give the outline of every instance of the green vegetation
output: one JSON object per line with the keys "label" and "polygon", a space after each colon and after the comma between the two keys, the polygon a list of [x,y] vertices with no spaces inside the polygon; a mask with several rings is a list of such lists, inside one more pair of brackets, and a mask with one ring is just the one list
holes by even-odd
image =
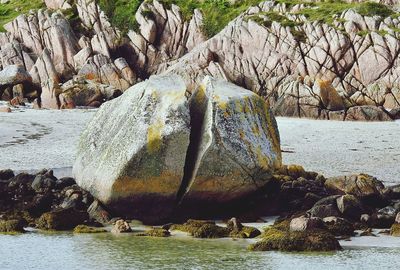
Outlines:
{"label": "green vegetation", "polygon": [[45,6],[42,0],[10,0],[10,2],[5,4],[1,4],[0,7],[0,31],[5,31],[3,25],[11,21],[19,15],[24,13],[28,13],[30,9],[39,9]]}
{"label": "green vegetation", "polygon": [[[202,1],[194,0],[160,0],[160,2],[167,6],[174,4],[180,7],[184,19],[189,20],[193,13],[194,9],[200,9],[204,15],[204,31],[207,36],[210,37],[216,34],[232,20],[249,7],[257,4],[261,2],[261,0],[242,0],[232,4],[227,0],[206,0]],[[136,30],[138,26],[135,18],[135,14],[140,4],[145,1],[141,0],[99,0],[99,4],[109,17],[112,23],[122,30],[123,32],[127,32],[130,28]]]}

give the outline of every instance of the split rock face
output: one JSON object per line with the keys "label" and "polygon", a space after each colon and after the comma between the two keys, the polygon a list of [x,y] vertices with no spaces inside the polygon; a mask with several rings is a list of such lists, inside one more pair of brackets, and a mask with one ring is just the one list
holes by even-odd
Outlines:
{"label": "split rock face", "polygon": [[279,136],[275,120],[264,100],[252,92],[224,81],[220,81],[207,77],[188,101],[186,94],[186,86],[180,77],[172,75],[166,76],[153,76],[148,80],[138,84],[129,89],[121,96],[103,105],[82,134],[73,173],[79,186],[85,189],[116,213],[131,218],[137,218],[148,223],[161,223],[180,215],[183,208],[198,212],[204,211],[205,205],[226,204],[246,197],[264,186],[271,178],[273,171],[281,166],[281,156]]}

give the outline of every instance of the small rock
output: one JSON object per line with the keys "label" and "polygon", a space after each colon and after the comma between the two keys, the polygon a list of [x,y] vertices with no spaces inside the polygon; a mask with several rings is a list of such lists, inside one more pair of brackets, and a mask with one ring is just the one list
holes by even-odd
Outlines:
{"label": "small rock", "polygon": [[237,219],[233,217],[233,218],[230,219],[227,223],[227,228],[231,230],[231,231],[235,230],[238,231],[242,230],[243,226]]}
{"label": "small rock", "polygon": [[340,216],[340,213],[336,205],[337,204],[318,205],[317,204],[309,210],[308,211],[309,214],[313,217],[323,218],[333,216]]}
{"label": "small rock", "polygon": [[321,219],[319,218],[313,217],[309,218],[304,216],[300,216],[302,217],[295,218],[291,220],[290,225],[290,231],[306,231],[323,228],[323,223]]}
{"label": "small rock", "polygon": [[5,106],[1,106],[0,108],[0,112],[7,113],[11,113],[11,109],[9,107]]}
{"label": "small rock", "polygon": [[368,224],[370,220],[371,216],[370,218],[370,215],[366,214],[362,214],[360,217],[360,222]]}
{"label": "small rock", "polygon": [[91,219],[93,219],[102,224],[106,224],[110,222],[111,215],[108,212],[104,207],[98,200],[94,200],[92,204],[89,207],[87,211]]}
{"label": "small rock", "polygon": [[32,189],[36,191],[37,192],[42,192],[50,190],[55,186],[56,182],[51,178],[47,177],[44,175],[37,175],[31,185]]}
{"label": "small rock", "polygon": [[56,189],[61,190],[65,188],[76,184],[75,179],[70,177],[65,177],[57,180],[55,186]]}
{"label": "small rock", "polygon": [[116,234],[121,233],[125,233],[132,232],[132,230],[129,224],[129,223],[122,219],[120,219],[116,221],[114,227],[113,227],[111,232]]}
{"label": "small rock", "polygon": [[396,223],[400,224],[400,212],[398,213],[397,214],[395,219],[395,223]]}
{"label": "small rock", "polygon": [[360,236],[372,236],[376,237],[376,236],[373,232],[372,234],[372,230],[373,229],[369,228],[365,230],[363,230],[360,234]]}
{"label": "small rock", "polygon": [[342,218],[336,217],[327,217],[323,219],[325,226],[328,231],[336,236],[349,236],[354,234],[354,227],[351,223],[346,220]]}
{"label": "small rock", "polygon": [[10,169],[6,169],[4,170],[0,170],[0,180],[8,180],[14,177],[15,176],[13,171]]}

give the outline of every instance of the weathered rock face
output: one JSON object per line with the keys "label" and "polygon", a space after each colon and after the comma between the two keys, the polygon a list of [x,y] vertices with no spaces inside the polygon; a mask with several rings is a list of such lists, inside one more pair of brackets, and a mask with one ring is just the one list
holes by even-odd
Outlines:
{"label": "weathered rock face", "polygon": [[147,222],[157,222],[180,214],[179,210],[188,208],[201,212],[204,204],[228,203],[251,194],[264,186],[271,179],[273,171],[281,166],[281,157],[279,136],[274,118],[263,99],[251,92],[229,83],[207,78],[195,93],[189,102],[185,95],[186,87],[181,78],[176,76],[153,76],[148,80],[138,84],[128,90],[120,97],[103,105],[82,135],[73,172],[78,184],[107,206],[119,213],[127,216],[141,219]]}
{"label": "weathered rock face", "polygon": [[218,201],[223,202],[238,198],[255,191],[266,183],[271,177],[271,168],[280,168],[281,160],[279,134],[275,120],[264,100],[254,93],[227,82],[206,77],[200,86],[191,98],[192,134],[191,140],[192,144],[189,146],[185,174],[181,188],[178,193],[178,199],[182,199],[184,193],[188,192],[187,196],[193,199],[200,200]]}
{"label": "weathered rock face", "polygon": [[152,2],[144,2],[139,8],[135,16],[139,26],[138,31],[132,30],[128,33],[131,43],[136,55],[135,62],[136,68],[141,69],[143,73],[152,74],[159,73],[165,70],[169,66],[168,61],[176,60],[190,51],[197,45],[205,41],[206,39],[201,28],[203,24],[203,16],[199,10],[195,10],[190,22],[185,20],[178,6],[172,4],[170,10],[156,0]]}
{"label": "weathered rock face", "polygon": [[[298,9],[304,8],[304,4],[290,7],[269,0],[249,9],[233,21],[214,37],[192,49],[189,53],[172,63],[167,72],[181,74],[193,90],[206,74],[225,78],[255,92],[268,99],[278,115],[343,120],[390,120],[386,111],[394,110],[400,106],[398,94],[398,80],[400,76],[397,57],[400,46],[398,35],[393,29],[398,27],[398,18],[363,17],[351,9],[343,13],[333,26],[317,22],[310,22],[303,16],[295,14]],[[347,118],[345,113],[349,108],[366,105],[383,108],[368,111],[369,117],[352,117],[352,111]],[[279,14],[297,26],[291,28],[267,17],[269,12]]]}
{"label": "weathered rock face", "polygon": [[[188,102],[185,96],[186,88],[182,80],[177,77],[152,77],[147,81],[136,85],[127,91],[119,98],[105,104],[101,108],[82,135],[73,172],[77,182],[81,187],[89,191],[102,202],[128,214],[142,216],[150,209],[156,211],[161,210],[158,214],[163,215],[162,210],[166,208],[171,208],[171,202],[175,202],[175,194],[179,187],[183,174],[186,152],[189,143],[190,131],[190,119]],[[164,204],[169,201],[170,207]]]}
{"label": "weathered rock face", "polygon": [[78,52],[79,48],[78,41],[68,21],[59,12],[51,13],[46,10],[40,10],[37,12],[33,12],[27,15],[21,15],[11,22],[5,25],[4,28],[10,33],[13,38],[23,43],[28,49],[37,54],[41,54],[44,48],[48,48],[52,55],[52,59],[58,72],[63,73],[64,66],[73,66],[74,63],[73,56]]}

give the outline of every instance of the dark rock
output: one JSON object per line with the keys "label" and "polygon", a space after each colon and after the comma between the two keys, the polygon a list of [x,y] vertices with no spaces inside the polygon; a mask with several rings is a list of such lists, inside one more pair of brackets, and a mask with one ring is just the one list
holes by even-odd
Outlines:
{"label": "dark rock", "polygon": [[400,199],[400,185],[397,185],[393,186],[387,187],[383,190],[383,194],[385,197],[386,198],[390,200],[395,200]]}
{"label": "dark rock", "polygon": [[386,229],[391,227],[395,220],[395,217],[391,215],[389,215],[376,213],[372,215],[371,216],[369,223],[370,226],[375,228],[379,228]]}
{"label": "dark rock", "polygon": [[328,178],[325,183],[325,187],[333,194],[338,194],[343,195],[348,194],[353,195],[362,200],[362,202],[372,206],[384,206],[385,201],[382,195],[385,187],[382,182],[371,176],[366,174],[361,174],[357,175],[345,176]]}
{"label": "dark rock", "polygon": [[55,187],[56,182],[55,182],[53,178],[51,178],[47,177],[44,173],[44,175],[37,175],[31,185],[32,189],[39,193],[48,191]]}
{"label": "dark rock", "polygon": [[342,215],[344,216],[355,220],[359,220],[362,213],[363,214],[364,212],[363,207],[361,203],[358,198],[352,195],[344,195],[338,198],[337,199],[337,206]]}
{"label": "dark rock", "polygon": [[65,177],[57,180],[56,183],[55,188],[59,190],[61,190],[67,187],[69,187],[76,184],[75,179],[70,177]]}
{"label": "dark rock", "polygon": [[22,186],[27,186],[27,185],[31,186],[32,183],[35,177],[36,176],[26,173],[21,173],[11,178],[9,183],[8,186],[11,189],[16,189],[21,187]]}
{"label": "dark rock", "polygon": [[7,233],[24,232],[24,226],[28,225],[25,219],[11,219],[9,220],[0,220],[0,232]]}
{"label": "dark rock", "polygon": [[106,224],[110,222],[111,216],[107,210],[105,210],[104,206],[97,200],[95,200],[89,207],[87,211],[89,215],[90,218],[102,224]]}
{"label": "dark rock", "polygon": [[323,221],[327,230],[331,233],[336,236],[350,236],[354,234],[354,226],[348,221],[342,218],[336,217],[327,217],[323,219]]}
{"label": "dark rock", "polygon": [[14,177],[15,176],[13,171],[9,169],[4,169],[6,170],[0,170],[0,180],[8,180]]}
{"label": "dark rock", "polygon": [[55,199],[53,194],[49,192],[49,193],[42,194],[38,194],[33,198],[31,202],[28,203],[25,209],[34,217],[40,217],[42,214],[51,210],[53,204],[53,200]]}
{"label": "dark rock", "polygon": [[236,218],[231,218],[227,223],[227,228],[232,231],[234,230],[238,231],[242,230],[243,226]]}
{"label": "dark rock", "polygon": [[50,230],[70,230],[74,229],[78,225],[83,224],[88,218],[87,212],[83,211],[79,211],[72,208],[66,209],[59,209],[49,212],[43,214],[39,219],[37,223],[37,227],[41,229]]}
{"label": "dark rock", "polygon": [[317,217],[322,219],[326,217],[335,216],[340,216],[340,213],[336,205],[337,204],[328,204],[324,205],[316,205],[309,210],[308,212],[311,216],[312,217]]}

